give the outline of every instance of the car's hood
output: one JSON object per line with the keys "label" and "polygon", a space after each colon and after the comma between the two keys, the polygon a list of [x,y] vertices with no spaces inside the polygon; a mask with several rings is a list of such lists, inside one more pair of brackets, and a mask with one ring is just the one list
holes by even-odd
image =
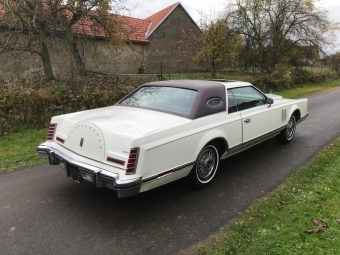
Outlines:
{"label": "car's hood", "polygon": [[57,116],[52,119],[52,123],[57,123],[57,129],[56,136],[64,140],[63,146],[72,151],[80,155],[97,160],[103,161],[109,156],[122,160],[127,157],[130,149],[133,145],[133,140],[151,133],[157,132],[157,130],[164,129],[190,122],[192,120],[169,114],[144,109],[120,106],[112,106],[93,110]]}

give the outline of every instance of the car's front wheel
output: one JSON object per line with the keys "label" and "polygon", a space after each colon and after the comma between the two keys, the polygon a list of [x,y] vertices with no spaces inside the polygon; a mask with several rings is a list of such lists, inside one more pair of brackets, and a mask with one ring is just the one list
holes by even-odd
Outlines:
{"label": "car's front wheel", "polygon": [[276,136],[277,143],[278,142],[282,144],[288,144],[293,138],[295,134],[296,128],[296,120],[294,115],[292,115],[289,120],[287,125],[285,129],[280,132],[281,133]]}
{"label": "car's front wheel", "polygon": [[199,154],[196,160],[196,162],[194,166],[189,175],[189,179],[191,183],[195,188],[200,189],[204,188],[210,184],[212,180],[216,173],[219,163],[220,160],[219,155],[217,148],[212,144],[210,144],[205,146]]}

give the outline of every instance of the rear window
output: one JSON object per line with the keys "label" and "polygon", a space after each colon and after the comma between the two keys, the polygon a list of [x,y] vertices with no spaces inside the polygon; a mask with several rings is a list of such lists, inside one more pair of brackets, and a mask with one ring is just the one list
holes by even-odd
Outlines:
{"label": "rear window", "polygon": [[151,86],[147,86],[141,88],[121,101],[120,100],[120,104],[132,106],[145,107],[157,110],[166,111],[186,115],[190,114],[193,105],[197,95],[197,91],[193,90],[180,88],[170,87]]}

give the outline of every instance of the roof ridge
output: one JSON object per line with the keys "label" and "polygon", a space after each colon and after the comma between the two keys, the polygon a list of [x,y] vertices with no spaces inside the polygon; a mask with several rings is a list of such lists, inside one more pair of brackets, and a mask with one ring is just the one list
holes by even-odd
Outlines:
{"label": "roof ridge", "polygon": [[170,5],[166,7],[155,13],[151,15],[144,19],[149,19],[151,17],[156,15],[161,12],[166,10],[167,9],[171,7],[178,6],[176,5],[180,4],[180,2],[176,2],[176,3]]}
{"label": "roof ridge", "polygon": [[148,33],[146,35],[146,40],[158,27],[174,10],[178,5],[180,5],[182,6],[180,2],[177,2],[161,10],[146,18],[144,19],[146,20],[150,20],[152,23]]}

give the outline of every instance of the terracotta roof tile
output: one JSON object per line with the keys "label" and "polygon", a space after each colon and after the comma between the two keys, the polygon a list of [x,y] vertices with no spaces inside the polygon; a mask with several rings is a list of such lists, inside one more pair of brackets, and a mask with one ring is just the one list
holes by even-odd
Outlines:
{"label": "terracotta roof tile", "polygon": [[128,35],[128,39],[132,41],[144,42],[148,42],[149,41],[145,37],[150,24],[150,21],[141,19],[123,16],[117,15],[117,19],[121,22],[122,22],[124,32]]}
{"label": "terracotta roof tile", "polygon": [[152,34],[155,29],[156,28],[157,28],[162,21],[170,14],[177,5],[179,5],[179,2],[176,3],[146,18],[146,20],[150,20],[152,23],[152,24],[148,32],[148,33],[147,37]]}
{"label": "terracotta roof tile", "polygon": [[[112,18],[117,20],[121,25],[123,29],[123,34],[125,34],[130,41],[141,42],[149,42],[145,37],[148,28],[151,21],[146,20],[118,15],[111,15]],[[98,26],[94,25],[93,21],[85,20],[83,19],[76,23],[72,28],[75,34],[92,36],[99,37],[106,37],[105,31]]]}
{"label": "terracotta roof tile", "polygon": [[[139,42],[149,42],[147,38],[153,33],[153,32],[163,21],[180,3],[178,2],[158,12],[145,19],[141,19],[130,17],[123,16],[119,15],[111,15],[112,18],[116,18],[121,24],[125,34],[130,41]],[[104,29],[97,26],[90,20],[86,19],[82,19],[72,26],[72,31],[76,34],[81,35],[85,35],[97,37],[106,37]],[[0,9],[0,18],[4,16],[5,12],[3,9]],[[66,16],[70,19],[72,14]]]}

